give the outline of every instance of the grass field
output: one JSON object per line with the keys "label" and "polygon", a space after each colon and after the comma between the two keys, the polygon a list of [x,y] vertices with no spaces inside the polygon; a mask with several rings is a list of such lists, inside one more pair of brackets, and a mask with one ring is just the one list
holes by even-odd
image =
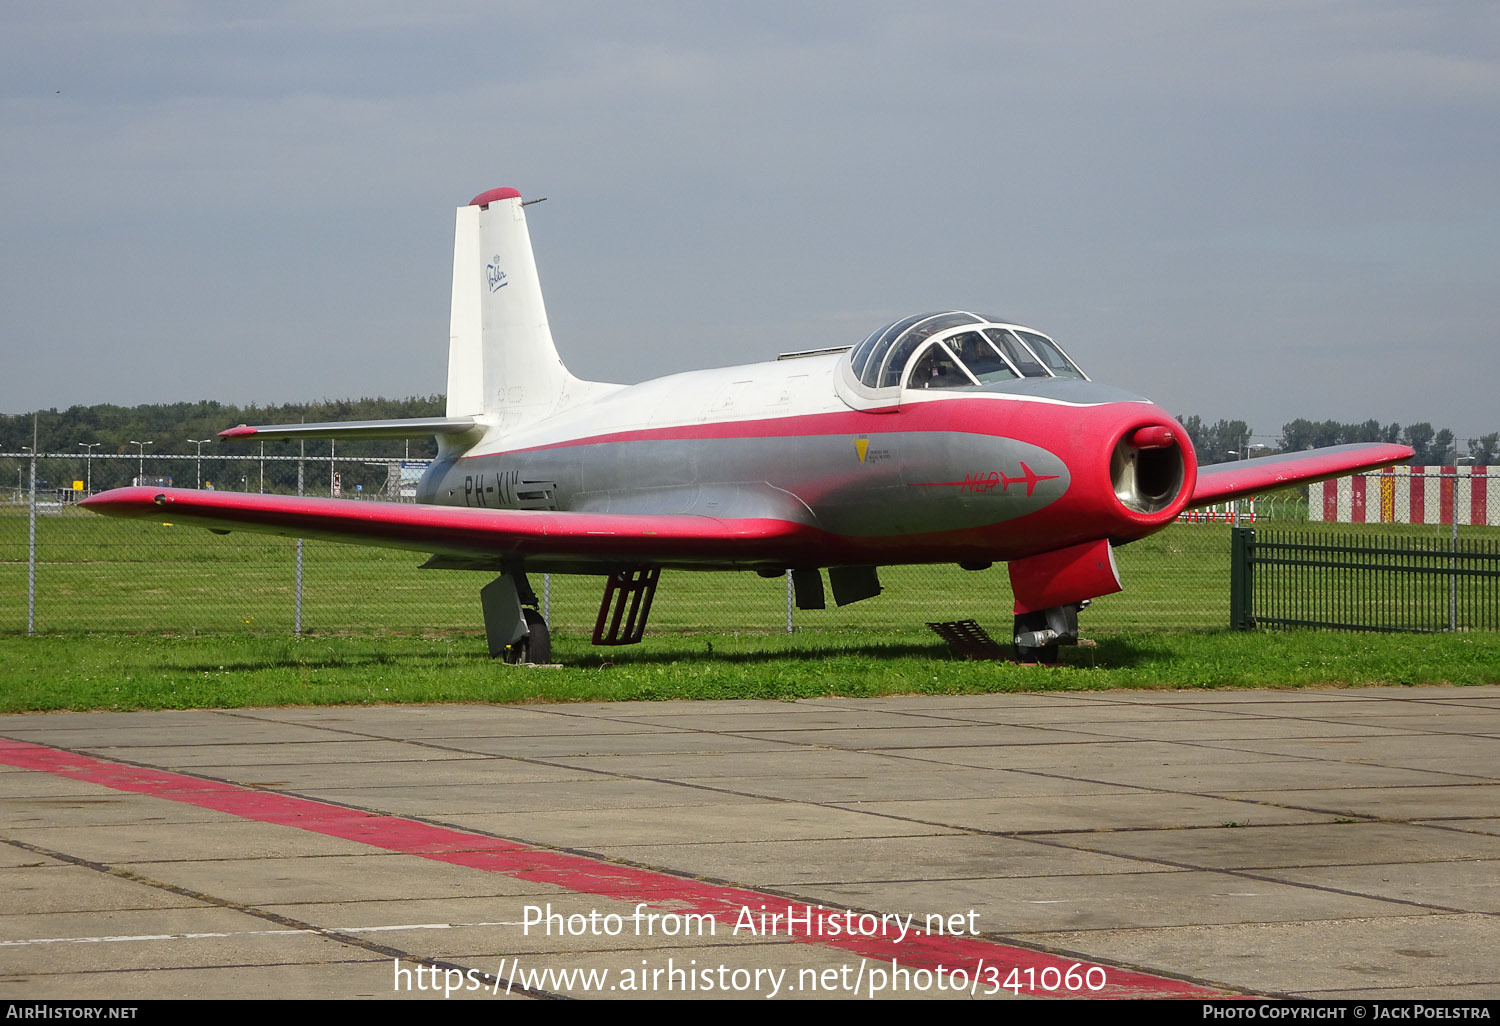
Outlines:
{"label": "grass field", "polygon": [[846,634],[656,635],[629,649],[600,650],[578,637],[561,638],[556,653],[562,668],[514,667],[488,660],[479,635],[293,638],[260,636],[176,637],[113,634],[0,639],[0,712],[60,709],[139,709],[429,702],[550,702],[691,699],[791,699],[835,695],[942,694],[1130,688],[1193,688],[1500,683],[1500,634],[1362,636],[1352,645],[1349,636],[1319,632],[1272,634],[1197,633],[1105,635],[1096,646],[1065,649],[1060,667],[958,661],[928,632],[861,632]]}
{"label": "grass field", "polygon": [[[201,529],[101,518],[76,509],[39,517],[36,623],[39,632],[99,631],[197,633],[291,632],[295,613],[295,542],[242,532],[220,537]],[[307,633],[331,633],[481,629],[478,592],[490,574],[417,570],[421,556],[401,551],[310,541],[304,544],[302,626]],[[1084,615],[1089,630],[1216,629],[1228,626],[1229,529],[1221,524],[1179,525],[1115,551],[1126,591],[1097,600]],[[928,620],[976,619],[1003,632],[1008,629],[1012,596],[1003,565],[978,573],[947,566],[881,567],[882,595],[847,607],[794,612],[795,627],[804,631],[919,629]],[[763,580],[752,573],[665,572],[650,619],[653,632],[786,631],[785,579]],[[0,634],[26,631],[26,536],[24,509],[0,510]],[[556,634],[591,631],[602,587],[597,577],[552,577],[550,621]],[[1446,537],[1447,527],[1390,525],[1308,525],[1325,537],[1380,532],[1398,537]],[[1500,529],[1464,528],[1465,536],[1500,538]]]}
{"label": "grass field", "polygon": [[[1222,525],[1179,525],[1116,552],[1126,592],[1098,600],[1082,617],[1083,632],[1100,643],[1064,652],[1064,667],[1042,669],[957,661],[922,624],[929,620],[977,619],[1002,640],[1009,632],[1011,596],[1003,566],[971,573],[952,567],[884,567],[882,596],[840,609],[795,612],[796,634],[786,634],[786,582],[747,574],[664,573],[644,645],[601,650],[587,644],[601,590],[598,578],[552,577],[551,618],[560,670],[525,670],[496,665],[485,658],[477,593],[488,574],[416,570],[419,557],[403,552],[308,541],[304,548],[303,637],[293,637],[294,542],[278,538],[111,520],[69,510],[39,518],[36,638],[26,638],[26,517],[0,514],[0,709],[162,708],[335,702],[504,701],[751,697],[1115,687],[1290,686],[1320,684],[1500,682],[1500,635],[1494,632],[1395,637],[1307,632],[1227,634],[1229,531]],[[1445,537],[1448,528],[1320,525],[1322,533]],[[1463,529],[1466,535],[1500,536],[1495,529]]]}
{"label": "grass field", "polygon": [[[295,542],[242,532],[220,537],[198,528],[106,519],[74,509],[39,518],[36,623],[40,631],[161,631],[185,634],[292,630],[295,602]],[[310,541],[303,544],[303,630],[318,633],[481,628],[478,593],[490,574],[417,570],[421,556],[401,551]],[[1228,624],[1228,530],[1221,525],[1185,525],[1118,550],[1117,559],[1129,592],[1100,599],[1087,614],[1090,627],[1109,630],[1152,627],[1217,628]],[[919,628],[928,620],[974,619],[1008,631],[1012,598],[1004,565],[975,573],[949,566],[881,567],[882,595],[844,608],[794,612],[795,627],[810,631]],[[752,573],[665,572],[650,617],[653,632],[786,631],[785,579],[761,579]],[[0,515],[0,633],[24,631],[26,622],[26,517]],[[557,634],[591,631],[602,587],[598,577],[553,576],[550,622]]]}

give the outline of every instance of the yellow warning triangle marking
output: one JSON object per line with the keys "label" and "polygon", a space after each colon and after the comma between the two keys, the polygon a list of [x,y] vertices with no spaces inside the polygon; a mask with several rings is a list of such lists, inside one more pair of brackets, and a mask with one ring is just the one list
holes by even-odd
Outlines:
{"label": "yellow warning triangle marking", "polygon": [[865,462],[867,452],[869,445],[869,439],[855,439],[854,443],[860,463]]}

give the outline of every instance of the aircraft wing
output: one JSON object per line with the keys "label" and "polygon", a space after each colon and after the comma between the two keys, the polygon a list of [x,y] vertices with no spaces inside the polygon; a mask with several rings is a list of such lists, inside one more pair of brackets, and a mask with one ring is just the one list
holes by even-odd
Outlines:
{"label": "aircraft wing", "polygon": [[729,519],[695,515],[618,514],[496,509],[132,486],[103,492],[79,503],[100,514],[200,526],[221,532],[239,530],[433,553],[432,566],[486,568],[508,561],[597,566],[600,572],[638,562],[740,566],[777,553],[784,560],[789,544],[813,531],[801,523],[768,518]]}
{"label": "aircraft wing", "polygon": [[1293,485],[1320,481],[1401,463],[1413,458],[1415,452],[1407,446],[1375,443],[1358,443],[1199,467],[1195,486],[1187,507],[1204,506]]}

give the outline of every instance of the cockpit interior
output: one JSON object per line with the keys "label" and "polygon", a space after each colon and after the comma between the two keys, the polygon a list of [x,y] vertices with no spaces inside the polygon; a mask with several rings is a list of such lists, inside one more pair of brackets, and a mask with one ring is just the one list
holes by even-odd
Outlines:
{"label": "cockpit interior", "polygon": [[1001,318],[964,311],[949,311],[910,315],[878,329],[851,350],[849,360],[854,378],[867,389],[884,389],[904,384],[907,389],[947,389],[976,387],[1025,378],[1088,378],[1050,338]]}

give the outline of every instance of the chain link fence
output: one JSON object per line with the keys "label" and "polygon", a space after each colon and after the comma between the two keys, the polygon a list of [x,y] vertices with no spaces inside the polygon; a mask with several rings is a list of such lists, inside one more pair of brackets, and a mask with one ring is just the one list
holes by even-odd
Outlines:
{"label": "chain link fence", "polygon": [[[493,574],[417,569],[422,557],[411,552],[235,532],[220,536],[201,528],[97,516],[74,505],[88,490],[90,472],[98,489],[100,460],[111,460],[110,478],[124,471],[148,484],[204,485],[254,491],[267,464],[294,457],[95,456],[43,454],[36,459],[37,488],[32,502],[29,455],[0,455],[0,634],[91,632],[378,634],[392,632],[483,632],[478,592]],[[653,605],[648,632],[925,631],[924,622],[975,619],[1000,638],[1010,629],[1012,597],[1003,563],[984,571],[967,571],[951,565],[879,568],[882,595],[841,608],[794,610],[788,580],[749,573],[664,571]],[[1242,506],[1213,510],[1115,551],[1125,592],[1096,600],[1081,618],[1085,633],[1127,630],[1217,630],[1229,627],[1231,520],[1302,527],[1330,534],[1359,530],[1448,538],[1450,526],[1308,524],[1306,499],[1296,491]],[[325,454],[302,461],[305,493],[401,501],[410,497],[421,467],[403,458],[344,460]],[[598,576],[533,576],[553,633],[587,635],[594,625],[605,579]],[[1498,529],[1461,527],[1460,532],[1500,536]]]}

